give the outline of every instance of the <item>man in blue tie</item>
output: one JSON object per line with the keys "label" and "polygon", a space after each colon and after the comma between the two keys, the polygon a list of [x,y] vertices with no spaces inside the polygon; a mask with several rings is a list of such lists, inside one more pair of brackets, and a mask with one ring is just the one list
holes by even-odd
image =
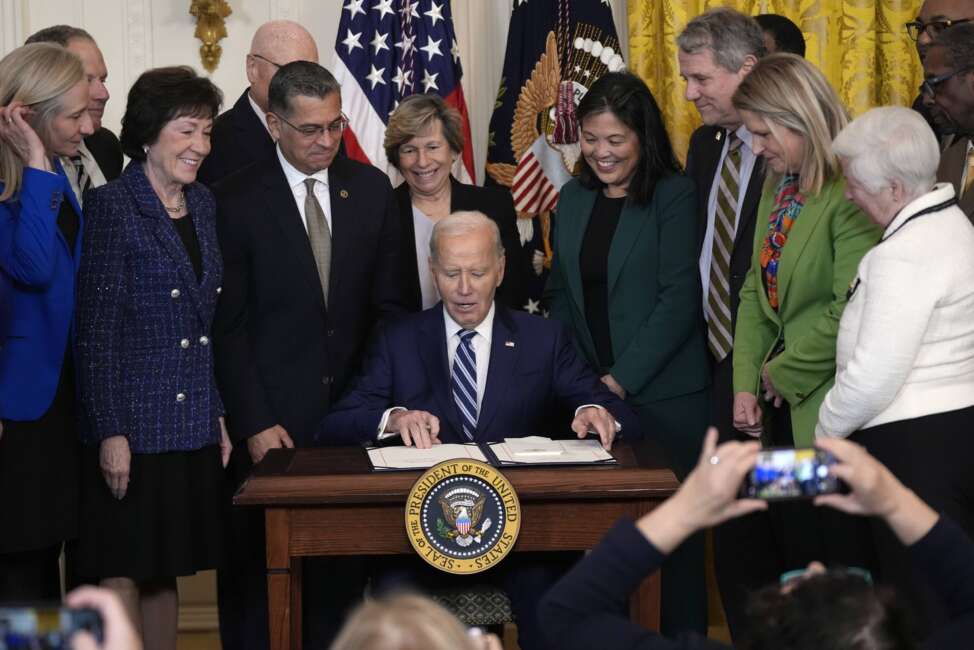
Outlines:
{"label": "man in blue tie", "polygon": [[494,301],[495,291],[503,278],[504,254],[496,224],[479,212],[456,212],[435,224],[430,242],[430,267],[442,302],[424,312],[412,314],[386,326],[372,345],[360,376],[323,422],[319,436],[324,444],[372,443],[398,434],[404,444],[425,448],[438,443],[498,441],[508,437],[569,434],[565,413],[572,415],[570,429],[579,437],[595,433],[607,450],[620,430],[630,439],[638,436],[638,428],[628,407],[601,383],[596,375],[577,354],[569,332],[557,322],[506,309]]}
{"label": "man in blue tie", "polygon": [[[437,443],[486,442],[527,435],[596,435],[607,449],[620,433],[628,439],[638,438],[638,421],[627,405],[608,389],[578,355],[568,330],[558,322],[507,309],[494,302],[495,291],[504,276],[504,253],[496,223],[479,212],[457,212],[436,223],[430,241],[430,266],[442,302],[428,310],[388,322],[372,344],[361,375],[321,424],[320,444],[359,444],[399,436],[404,444],[425,448]],[[476,583],[491,582],[507,591],[518,627],[518,642],[522,650],[539,650],[546,647],[537,622],[536,607],[541,597],[578,556],[570,553],[513,554],[497,567],[477,578]],[[418,584],[428,588],[456,587],[466,576],[451,576],[434,571],[416,558],[414,562],[399,559],[374,563],[373,594]]]}

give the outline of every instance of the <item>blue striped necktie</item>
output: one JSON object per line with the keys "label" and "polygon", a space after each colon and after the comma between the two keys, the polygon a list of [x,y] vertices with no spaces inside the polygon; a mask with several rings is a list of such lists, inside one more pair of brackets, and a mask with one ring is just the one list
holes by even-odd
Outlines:
{"label": "blue striped necktie", "polygon": [[452,372],[452,387],[453,395],[461,420],[463,432],[469,441],[473,441],[477,423],[477,378],[475,353],[472,346],[472,339],[476,332],[471,330],[458,330],[460,341],[456,349]]}

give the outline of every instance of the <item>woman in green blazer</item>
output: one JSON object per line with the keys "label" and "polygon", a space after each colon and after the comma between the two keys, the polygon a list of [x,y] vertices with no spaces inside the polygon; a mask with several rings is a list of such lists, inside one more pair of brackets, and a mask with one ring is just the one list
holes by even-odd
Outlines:
{"label": "woman in green blazer", "polygon": [[[639,416],[642,432],[622,431],[623,438],[633,439],[641,434],[658,442],[672,467],[682,479],[695,464],[708,423],[710,374],[706,346],[699,274],[695,190],[693,182],[681,175],[656,103],[644,82],[628,72],[605,73],[589,90],[578,106],[582,157],[580,177],[562,187],[552,237],[554,256],[546,293],[551,316],[569,326],[580,351],[610,389],[631,404]],[[702,544],[694,539],[670,566],[670,579],[664,579],[663,626],[670,633],[688,630],[706,633],[706,607],[703,584]]]}
{"label": "woman in green blazer", "polygon": [[735,426],[758,435],[762,427],[761,393],[775,407],[788,409],[792,433],[768,432],[774,444],[811,446],[819,408],[835,377],[835,341],[848,290],[862,256],[877,242],[882,232],[852,203],[845,199],[845,184],[838,161],[831,151],[831,142],[849,120],[836,94],[816,67],[797,56],[781,54],[763,59],[736,91],[734,102],[757,143],[755,151],[764,158],[771,172],[759,207],[752,266],[741,292],[734,347]]}
{"label": "woman in green blazer", "polygon": [[[835,373],[835,340],[850,284],[862,256],[878,241],[881,233],[856,206],[844,198],[845,185],[830,143],[848,121],[844,107],[820,71],[804,59],[787,53],[763,57],[739,86],[732,99],[753,139],[754,152],[764,157],[769,172],[757,217],[752,265],[742,289],[734,340],[734,426],[774,446],[811,446],[820,404],[832,385]],[[757,538],[747,545],[752,553],[775,553],[779,572],[800,568],[813,559],[856,566],[869,563],[870,556],[860,531],[862,523],[846,516],[813,508],[808,502],[775,505],[768,512],[770,532],[753,533]]]}

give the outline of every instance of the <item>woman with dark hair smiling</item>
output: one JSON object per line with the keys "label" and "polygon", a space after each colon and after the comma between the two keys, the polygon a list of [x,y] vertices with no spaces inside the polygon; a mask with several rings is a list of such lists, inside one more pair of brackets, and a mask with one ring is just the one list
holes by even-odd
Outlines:
{"label": "woman with dark hair smiling", "polygon": [[230,445],[223,423],[223,407],[215,385],[210,329],[220,288],[223,267],[215,231],[215,203],[209,190],[195,181],[198,167],[210,150],[210,131],[221,102],[220,90],[186,66],[147,70],[132,86],[122,123],[121,146],[132,161],[118,180],[91,191],[85,203],[86,226],[78,293],[77,352],[84,413],[80,574],[97,578],[120,595],[149,649],[175,649],[178,606],[176,577],[216,566],[220,541],[222,469],[229,457]]}
{"label": "woman with dark hair smiling", "polygon": [[[693,466],[707,426],[709,369],[703,324],[698,258],[695,192],[692,181],[682,176],[656,102],[644,82],[630,72],[609,72],[593,84],[578,106],[582,160],[580,177],[561,189],[552,241],[554,260],[546,292],[552,316],[572,328],[578,348],[612,391],[630,403],[639,414],[641,429],[659,442],[677,475],[683,478]],[[679,579],[664,580],[663,629],[706,629],[702,545],[689,544],[681,564],[685,571]]]}

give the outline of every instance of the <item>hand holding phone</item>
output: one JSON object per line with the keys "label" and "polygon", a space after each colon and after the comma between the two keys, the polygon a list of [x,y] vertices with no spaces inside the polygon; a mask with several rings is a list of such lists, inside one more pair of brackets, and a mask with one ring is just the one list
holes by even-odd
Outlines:
{"label": "hand holding phone", "polygon": [[826,451],[814,448],[773,448],[759,451],[756,465],[746,476],[741,491],[741,497],[761,499],[769,501],[796,499],[810,499],[819,495],[840,493],[847,490],[846,485],[830,470],[837,462],[834,456]]}
{"label": "hand holding phone", "polygon": [[4,650],[68,650],[74,648],[73,641],[77,634],[85,632],[99,644],[104,640],[102,618],[98,611],[91,608],[71,608],[54,606],[47,607],[42,606],[4,607],[0,608],[0,647]]}

